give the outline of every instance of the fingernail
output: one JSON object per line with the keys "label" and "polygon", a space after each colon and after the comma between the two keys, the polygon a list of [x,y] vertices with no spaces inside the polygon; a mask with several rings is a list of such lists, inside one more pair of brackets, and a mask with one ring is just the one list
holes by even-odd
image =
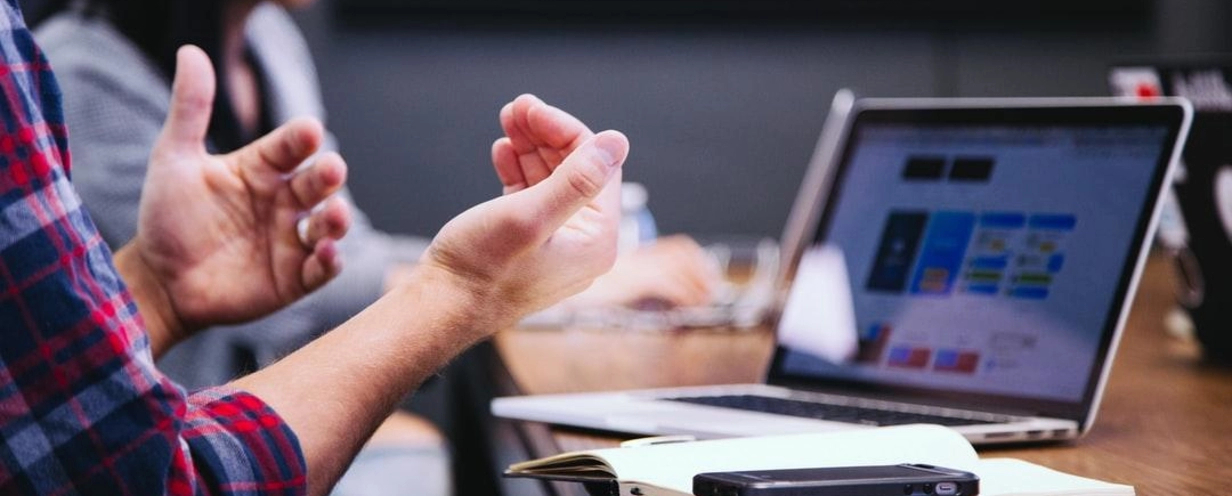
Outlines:
{"label": "fingernail", "polygon": [[623,135],[617,132],[605,132],[595,136],[595,147],[600,153],[605,163],[609,168],[613,168],[619,165],[623,161],[627,148],[626,140]]}

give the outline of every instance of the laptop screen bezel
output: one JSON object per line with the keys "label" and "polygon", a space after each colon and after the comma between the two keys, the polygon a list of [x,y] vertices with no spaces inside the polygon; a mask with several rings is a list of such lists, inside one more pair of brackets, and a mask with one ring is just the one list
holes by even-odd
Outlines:
{"label": "laptop screen bezel", "polygon": [[858,101],[849,117],[840,146],[830,151],[831,157],[815,156],[813,167],[831,167],[818,201],[805,207],[816,210],[802,217],[813,220],[810,232],[804,234],[794,256],[788,259],[790,276],[799,260],[799,252],[824,238],[830,226],[834,209],[840,198],[857,140],[852,139],[861,127],[868,124],[947,125],[1120,126],[1166,126],[1168,132],[1155,163],[1150,185],[1138,211],[1132,243],[1127,247],[1115,295],[1106,311],[1096,360],[1089,372],[1081,401],[1068,402],[1025,397],[881,384],[869,381],[822,378],[791,374],[784,369],[785,347],[777,346],[767,377],[769,383],[787,387],[986,411],[1074,419],[1084,428],[1094,413],[1093,405],[1099,396],[1129,305],[1126,300],[1135,286],[1148,250],[1146,240],[1151,233],[1165,182],[1169,177],[1180,135],[1190,113],[1187,104],[1169,99],[1150,104],[1138,104],[1107,99],[1087,99],[1088,102],[1047,100],[1042,101],[868,100]]}

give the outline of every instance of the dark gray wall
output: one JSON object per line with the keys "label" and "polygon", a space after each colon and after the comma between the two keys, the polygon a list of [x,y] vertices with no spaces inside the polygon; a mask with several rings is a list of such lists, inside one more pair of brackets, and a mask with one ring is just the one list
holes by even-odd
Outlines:
{"label": "dark gray wall", "polygon": [[490,171],[489,145],[500,133],[496,115],[501,105],[521,92],[532,92],[576,114],[596,128],[620,128],[634,143],[626,178],[647,184],[652,208],[664,232],[777,236],[782,227],[834,90],[847,86],[869,96],[1082,96],[1106,94],[1105,69],[1115,61],[1154,55],[1228,50],[1229,7],[1219,0],[1158,0],[1155,15],[1139,24],[1107,26],[987,25],[934,28],[906,25],[740,25],[689,27],[594,24],[570,27],[481,24],[414,23],[376,28],[350,27],[334,21],[331,6],[325,1],[298,15],[316,51],[332,127],[352,167],[351,185],[361,206],[383,229],[430,235],[452,216],[496,193],[500,187]]}

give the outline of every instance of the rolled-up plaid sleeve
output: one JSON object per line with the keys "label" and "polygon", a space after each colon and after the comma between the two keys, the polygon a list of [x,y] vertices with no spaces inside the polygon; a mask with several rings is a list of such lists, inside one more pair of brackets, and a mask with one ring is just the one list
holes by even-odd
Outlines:
{"label": "rolled-up plaid sleeve", "polygon": [[24,25],[14,0],[0,0],[0,197],[0,439],[0,494],[174,494],[303,494],[305,487],[305,463],[294,433],[273,410],[249,393],[219,388],[189,394],[155,369],[144,324],[135,302],[111,261],[112,255],[70,185],[67,133],[62,121],[59,90],[52,72]]}
{"label": "rolled-up plaid sleeve", "polygon": [[275,412],[257,398],[246,393],[218,387],[201,391],[188,397],[183,436],[185,444],[192,457],[194,469],[183,472],[190,477],[186,484],[202,483],[190,479],[193,474],[223,474],[216,487],[210,487],[208,493],[249,494],[302,493],[305,485],[304,463],[294,434]]}

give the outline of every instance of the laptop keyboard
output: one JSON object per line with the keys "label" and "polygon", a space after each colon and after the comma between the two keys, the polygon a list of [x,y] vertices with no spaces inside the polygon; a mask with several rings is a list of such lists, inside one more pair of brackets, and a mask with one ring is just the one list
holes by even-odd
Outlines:
{"label": "laptop keyboard", "polygon": [[869,425],[886,426],[919,423],[937,424],[947,426],[973,425],[994,423],[998,421],[943,416],[912,412],[896,411],[855,406],[822,403],[756,395],[729,395],[727,396],[712,396],[665,398],[667,400],[701,405],[722,407],[766,413]]}

